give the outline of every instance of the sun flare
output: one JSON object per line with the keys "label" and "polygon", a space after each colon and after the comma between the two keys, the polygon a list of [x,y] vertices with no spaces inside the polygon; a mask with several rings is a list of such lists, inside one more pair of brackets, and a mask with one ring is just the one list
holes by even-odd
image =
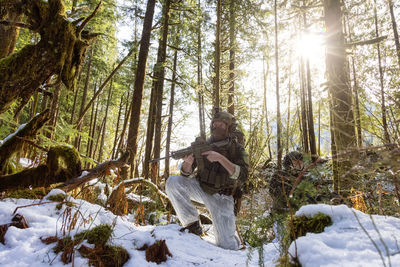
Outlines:
{"label": "sun flare", "polygon": [[305,33],[297,40],[295,46],[295,50],[298,55],[308,59],[311,61],[319,61],[323,59],[324,57],[325,52],[323,42],[321,35],[308,33]]}

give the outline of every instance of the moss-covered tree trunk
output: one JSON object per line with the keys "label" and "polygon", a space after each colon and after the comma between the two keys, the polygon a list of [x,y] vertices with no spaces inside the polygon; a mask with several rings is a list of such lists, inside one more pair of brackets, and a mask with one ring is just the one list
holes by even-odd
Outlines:
{"label": "moss-covered tree trunk", "polygon": [[[13,102],[18,99],[26,100],[30,98],[37,89],[52,75],[57,74],[62,82],[69,88],[73,87],[75,83],[75,78],[79,71],[89,40],[95,36],[90,34],[82,29],[88,21],[83,22],[78,26],[66,18],[63,4],[61,0],[0,0],[0,6],[10,6],[21,5],[21,13],[27,16],[27,27],[31,30],[40,34],[40,41],[35,45],[27,45],[19,51],[4,58],[0,59],[0,113],[4,112],[10,105]],[[4,19],[3,14],[0,19]]]}
{"label": "moss-covered tree trunk", "polygon": [[7,25],[0,25],[0,58],[3,58],[13,53],[19,33],[19,28],[15,24],[15,22],[19,22],[22,17],[22,11],[20,5],[15,5],[7,7],[7,6],[0,5],[0,20],[5,19],[11,24]]}

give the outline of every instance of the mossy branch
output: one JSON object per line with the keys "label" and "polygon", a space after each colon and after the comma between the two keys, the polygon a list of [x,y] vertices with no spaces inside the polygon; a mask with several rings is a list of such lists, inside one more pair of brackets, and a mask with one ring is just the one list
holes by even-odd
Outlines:
{"label": "mossy branch", "polygon": [[88,174],[72,179],[63,185],[62,185],[60,189],[66,192],[68,192],[80,186],[89,181],[99,177],[105,176],[107,172],[111,169],[120,168],[126,166],[126,158],[128,155],[128,153],[123,154],[120,159],[114,160],[113,160],[102,163],[90,170]]}

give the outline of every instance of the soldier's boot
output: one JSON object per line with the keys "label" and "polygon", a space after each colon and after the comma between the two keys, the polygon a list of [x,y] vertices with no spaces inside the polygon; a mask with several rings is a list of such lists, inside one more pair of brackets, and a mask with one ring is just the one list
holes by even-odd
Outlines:
{"label": "soldier's boot", "polygon": [[201,221],[196,221],[186,226],[181,228],[180,231],[183,232],[186,230],[190,233],[200,236],[203,234],[202,228],[200,222]]}

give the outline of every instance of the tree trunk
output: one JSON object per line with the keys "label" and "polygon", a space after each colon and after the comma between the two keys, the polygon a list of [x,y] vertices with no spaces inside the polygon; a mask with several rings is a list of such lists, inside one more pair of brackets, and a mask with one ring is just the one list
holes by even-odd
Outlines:
{"label": "tree trunk", "polygon": [[270,136],[271,136],[270,132],[270,128],[269,124],[268,115],[267,95],[267,84],[269,69],[269,60],[267,60],[267,68],[265,71],[264,63],[265,59],[265,55],[263,52],[263,84],[264,88],[263,101],[263,118],[265,115],[265,123],[267,134],[267,142],[268,146],[269,158],[272,159],[272,154],[270,140],[271,140]]}
{"label": "tree trunk", "polygon": [[306,94],[306,82],[304,66],[304,62],[303,57],[301,57],[300,62],[300,77],[301,85],[300,83],[301,90],[300,95],[301,93],[301,121],[303,141],[303,148],[305,153],[309,153],[309,133],[307,125],[307,115]]}
{"label": "tree trunk", "polygon": [[[381,107],[382,119],[383,133],[384,137],[383,139],[386,144],[390,144],[390,138],[388,128],[387,119],[387,115],[385,99],[384,80],[384,75],[382,65],[380,43],[376,43],[378,58],[378,63],[379,73],[380,83],[381,91],[380,89],[381,97]],[[377,39],[379,37],[378,20],[377,15],[376,0],[374,0],[375,3],[374,8],[374,13],[375,31]]]}
{"label": "tree trunk", "polygon": [[[154,125],[149,126],[154,128],[154,149],[153,153],[155,158],[160,158],[161,144],[162,104],[164,87],[165,67],[164,67],[166,59],[166,52],[168,37],[169,20],[170,0],[166,0],[163,6],[162,15],[163,13],[162,33],[159,42],[158,52],[156,64],[154,68],[154,99],[154,103],[149,104],[155,109],[150,115],[154,116],[151,122],[154,122]],[[151,181],[156,184],[158,184],[159,170],[159,161],[152,164],[153,171],[151,177]],[[145,158],[143,169],[146,170],[145,174],[145,178],[148,178],[148,159]],[[151,149],[151,140],[152,136],[147,137],[151,139],[146,141],[146,152],[147,152],[147,143],[150,143],[150,151]],[[150,158],[150,153],[144,153],[148,156]],[[152,130],[149,131],[152,133]]]}
{"label": "tree trunk", "polygon": [[216,33],[214,61],[215,67],[214,71],[215,73],[214,81],[213,100],[213,114],[219,111],[221,101],[220,100],[221,83],[220,79],[220,75],[221,47],[221,39],[220,41],[221,33],[221,20],[222,12],[221,1],[223,0],[217,0],[217,7],[216,14],[217,12]]}
{"label": "tree trunk", "polygon": [[[144,159],[143,172],[142,176],[146,179],[150,178],[149,177],[149,165],[148,163],[151,157],[153,146],[154,135],[156,116],[156,111],[157,113],[156,106],[157,102],[156,101],[156,93],[155,80],[153,80],[149,106],[149,110],[147,124],[146,136],[145,153]],[[157,63],[154,67],[154,71],[156,69],[157,65]],[[153,179],[152,182],[154,183]]]}
{"label": "tree trunk", "polygon": [[318,101],[318,155],[321,155],[321,101]]}
{"label": "tree trunk", "polygon": [[310,68],[309,59],[307,59],[306,62],[307,79],[308,107],[308,131],[309,135],[310,147],[311,157],[313,162],[318,158],[316,146],[315,134],[314,129],[314,122],[313,118],[314,118],[313,114],[312,103],[311,80],[311,75]]}
{"label": "tree trunk", "polygon": [[392,26],[394,34],[394,37],[396,49],[398,60],[399,68],[400,66],[400,45],[399,36],[397,28],[397,26],[394,14],[394,9],[392,0],[388,0],[389,4],[390,13],[391,17]]}
{"label": "tree trunk", "polygon": [[197,78],[198,96],[199,122],[200,136],[205,140],[206,140],[205,119],[204,102],[204,98],[203,94],[204,92],[203,88],[202,71],[202,47],[201,34],[201,30],[202,20],[203,22],[201,11],[200,0],[198,2],[198,13],[199,18],[197,32],[197,41],[198,39],[197,48]]}
{"label": "tree trunk", "polygon": [[113,80],[111,79],[108,95],[106,107],[105,112],[104,121],[104,125],[103,129],[102,134],[100,145],[100,149],[99,154],[98,161],[101,162],[103,161],[104,141],[106,134],[106,129],[108,116],[108,112],[110,108],[110,104],[112,99],[112,92]]}
{"label": "tree trunk", "polygon": [[[94,117],[93,124],[91,128],[91,132],[89,134],[89,141],[88,139],[89,146],[89,150],[88,157],[93,158],[94,158],[95,152],[95,147],[94,143],[96,131],[97,125],[97,120],[99,113],[99,108],[100,102],[101,101],[97,100]],[[92,103],[93,107],[94,107],[95,103]]]}
{"label": "tree trunk", "polygon": [[341,5],[340,0],[324,0],[324,6],[325,22],[327,30],[326,55],[326,65],[328,85],[331,98],[331,109],[332,123],[331,134],[334,139],[334,144],[337,155],[337,162],[336,171],[334,168],[334,186],[338,193],[346,196],[350,193],[350,189],[354,182],[354,177],[345,174],[351,167],[349,155],[344,152],[349,149],[355,147],[355,139],[356,141],[352,104],[351,91],[348,86],[349,80],[346,65],[346,57],[344,45],[344,38],[342,30],[342,24],[341,20],[342,16]]}
{"label": "tree trunk", "polygon": [[[93,56],[93,47],[90,51],[90,55],[88,59],[88,64],[86,73],[86,77],[84,86],[83,91],[80,108],[80,113],[79,111],[80,117],[84,114],[83,113],[86,101],[89,84],[90,76],[91,65]],[[81,137],[82,136],[78,135],[75,140],[75,147],[79,152],[80,150],[81,141]],[[79,131],[83,130],[82,129],[82,125],[79,125],[78,130]]]}
{"label": "tree trunk", "polygon": [[140,119],[141,108],[144,88],[144,83],[146,68],[147,58],[149,50],[150,42],[150,38],[155,4],[155,0],[148,0],[146,10],[143,27],[139,53],[138,63],[136,71],[134,88],[132,102],[132,109],[129,128],[127,144],[127,149],[130,154],[129,161],[128,161],[131,166],[131,172],[133,171],[138,167],[134,165],[135,161],[138,144],[137,144]]}
{"label": "tree trunk", "polygon": [[277,165],[278,169],[281,169],[282,165],[282,155],[281,136],[281,124],[280,103],[279,81],[279,64],[278,60],[279,56],[278,49],[279,51],[278,42],[278,36],[277,5],[277,0],[274,0],[274,15],[275,37],[275,54],[276,76],[276,92],[277,114]]}
{"label": "tree trunk", "polygon": [[117,152],[118,154],[118,151],[122,151],[123,147],[124,146],[126,142],[125,138],[125,134],[126,132],[128,123],[130,119],[130,117],[132,106],[132,102],[134,101],[130,101],[129,92],[128,93],[125,109],[124,120],[123,128],[122,129],[119,144],[118,142]]}
{"label": "tree trunk", "polygon": [[287,116],[287,120],[286,138],[285,145],[286,153],[289,153],[289,144],[290,140],[289,137],[291,133],[290,130],[291,106],[290,108],[291,102],[291,93],[292,89],[291,76],[292,56],[292,52],[290,49],[289,56],[289,67],[288,90],[288,99],[287,112],[288,112]]}
{"label": "tree trunk", "polygon": [[62,87],[61,83],[60,82],[57,86],[56,84],[53,94],[53,96],[50,109],[50,113],[49,116],[50,116],[48,125],[52,127],[51,132],[50,132],[48,137],[52,140],[53,140],[56,132],[56,128],[58,115],[59,111],[59,103]]}
{"label": "tree trunk", "polygon": [[165,169],[164,176],[165,178],[169,177],[169,172],[170,172],[169,168],[170,160],[168,156],[169,156],[170,152],[170,148],[171,136],[172,130],[173,116],[175,97],[176,74],[177,64],[177,51],[176,49],[174,53],[173,66],[172,81],[171,85],[170,94],[170,102],[169,113],[168,124],[166,142],[166,146],[165,157],[166,155],[165,164]]}
{"label": "tree trunk", "polygon": [[[352,69],[353,79],[353,87],[354,107],[355,111],[354,113],[355,119],[355,123],[357,138],[357,147],[362,147],[362,139],[361,118],[360,114],[359,93],[359,88],[357,80],[357,76],[355,64],[355,57],[354,52],[355,54],[354,47],[352,52],[353,56],[351,58]],[[349,38],[350,44],[353,40],[352,39],[352,30],[350,26],[350,23],[348,23],[349,33]]]}
{"label": "tree trunk", "polygon": [[112,150],[111,155],[111,157],[113,160],[116,156],[116,152],[119,130],[120,123],[123,106],[123,100],[125,95],[122,95],[119,107],[117,122],[115,130],[115,136]]}
{"label": "tree trunk", "polygon": [[235,0],[230,0],[230,4],[229,11],[230,14],[229,19],[229,43],[230,41],[229,48],[229,80],[230,82],[228,98],[228,112],[234,115],[235,109],[234,102],[235,80],[235,55],[236,45],[235,34],[236,30],[235,19]]}

